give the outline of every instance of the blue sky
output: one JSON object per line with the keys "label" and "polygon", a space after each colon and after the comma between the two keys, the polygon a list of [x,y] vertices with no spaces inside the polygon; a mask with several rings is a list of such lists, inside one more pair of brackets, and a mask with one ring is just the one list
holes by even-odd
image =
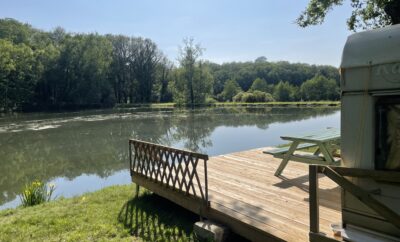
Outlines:
{"label": "blue sky", "polygon": [[172,60],[176,60],[179,45],[184,37],[192,37],[206,49],[203,58],[219,63],[231,61],[244,61],[253,60],[260,56],[265,56],[270,61],[286,60],[292,62],[303,62],[313,64],[327,64],[339,66],[342,49],[347,37],[351,32],[347,31],[346,20],[352,9],[347,5],[334,9],[328,16],[324,24],[303,29],[293,23],[307,4],[308,0],[152,0],[68,0],[63,1],[47,0],[1,0],[0,5],[0,18],[8,17],[29,23],[35,27],[46,30],[51,30],[58,26],[65,28],[68,32],[97,32],[103,34],[108,33],[147,37],[156,42],[161,50]]}

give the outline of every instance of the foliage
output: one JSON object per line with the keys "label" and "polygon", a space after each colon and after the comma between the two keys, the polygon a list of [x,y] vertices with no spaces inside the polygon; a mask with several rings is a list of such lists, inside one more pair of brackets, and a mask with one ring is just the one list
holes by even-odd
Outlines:
{"label": "foliage", "polygon": [[20,196],[22,204],[25,207],[37,205],[46,202],[50,201],[50,200],[55,189],[55,187],[53,184],[47,185],[44,183],[40,181],[35,181],[31,183],[26,185],[25,186]]}
{"label": "foliage", "polygon": [[[358,29],[367,29],[380,27],[396,23],[385,11],[388,7],[396,10],[399,15],[400,1],[394,0],[351,0],[350,3],[353,10],[351,15],[347,21],[348,28],[354,31]],[[343,4],[345,0],[310,0],[305,11],[303,11],[297,20],[297,24],[302,27],[306,27],[311,25],[315,25],[323,23],[328,12],[332,10],[335,7]]]}
{"label": "foliage", "polygon": [[280,81],[277,85],[274,86],[273,97],[278,101],[292,101],[299,100],[298,97],[298,90],[299,88],[290,84],[287,82]]}
{"label": "foliage", "polygon": [[222,92],[226,81],[231,80],[235,80],[243,91],[248,91],[251,87],[253,83],[257,78],[265,80],[268,84],[268,92],[272,92],[272,86],[278,84],[282,79],[294,86],[299,86],[304,82],[312,78],[317,74],[318,74],[334,79],[339,83],[339,73],[337,68],[330,66],[302,64],[300,63],[291,63],[283,61],[277,62],[266,62],[233,62],[221,64],[222,65],[207,62],[205,63],[209,68],[210,72],[214,78],[213,87],[214,96],[216,96]]}
{"label": "foliage", "polygon": [[300,89],[301,95],[304,100],[338,100],[339,98],[339,89],[336,84],[335,80],[331,79],[327,79],[327,78],[323,76],[318,75],[313,78],[307,81],[302,84]]}
{"label": "foliage", "polygon": [[0,108],[7,110],[17,106],[21,106],[29,102],[34,94],[33,90],[36,84],[35,71],[35,53],[26,45],[22,43],[13,45],[10,41],[0,39]]}
{"label": "foliage", "polygon": [[217,102],[218,101],[213,98],[209,96],[207,98],[206,96],[205,103],[208,107],[209,106],[215,105]]}
{"label": "foliage", "polygon": [[197,216],[160,197],[153,195],[142,189],[140,195],[135,197],[135,185],[109,187],[99,191],[68,199],[60,199],[34,207],[11,209],[0,211],[0,239],[6,241],[94,241],[193,241],[193,223],[199,220]]}
{"label": "foliage", "polygon": [[223,91],[222,92],[220,95],[221,99],[224,101],[232,101],[234,96],[241,92],[242,90],[235,80],[229,80],[225,82]]}
{"label": "foliage", "polygon": [[7,39],[16,44],[27,43],[33,31],[34,31],[30,25],[26,24],[22,24],[19,22],[13,19],[9,18],[4,18],[6,19],[0,19],[0,39]]}
{"label": "foliage", "polygon": [[268,61],[266,60],[268,59],[264,56],[259,56],[261,57],[256,58],[254,62],[256,63],[260,63]]}
{"label": "foliage", "polygon": [[251,92],[242,92],[238,93],[234,98],[233,96],[233,101],[236,102],[254,103],[257,102],[273,102],[274,100],[274,99],[271,94],[265,92],[257,91],[258,90]]}
{"label": "foliage", "polygon": [[184,39],[184,45],[180,51],[180,56],[179,60],[180,64],[180,69],[176,70],[174,77],[173,84],[171,85],[171,89],[174,94],[174,101],[178,103],[192,106],[205,104],[206,98],[208,94],[211,94],[213,78],[208,69],[199,58],[202,54],[202,49],[199,44],[195,44],[193,39]]}
{"label": "foliage", "polygon": [[256,91],[256,90],[264,92],[271,92],[271,91],[267,83],[264,79],[258,78],[256,78],[253,83],[251,87],[250,86],[250,91]]}
{"label": "foliage", "polygon": [[[55,109],[90,108],[110,107],[119,104],[166,102],[174,101],[179,105],[203,105],[207,97],[229,102],[240,91],[259,91],[276,94],[274,90],[282,90],[281,86],[275,87],[283,79],[295,89],[316,75],[321,75],[334,80],[338,86],[339,76],[337,69],[333,67],[284,62],[268,62],[266,57],[262,56],[251,62],[236,62],[217,64],[199,60],[204,50],[191,39],[185,39],[179,55],[179,66],[177,67],[163,55],[154,42],[150,39],[117,35],[100,35],[96,33],[82,34],[69,33],[60,27],[48,32],[42,31],[12,19],[0,19],[0,111],[30,111]],[[276,100],[300,100],[299,94],[293,94],[288,98],[282,98],[281,91]]]}

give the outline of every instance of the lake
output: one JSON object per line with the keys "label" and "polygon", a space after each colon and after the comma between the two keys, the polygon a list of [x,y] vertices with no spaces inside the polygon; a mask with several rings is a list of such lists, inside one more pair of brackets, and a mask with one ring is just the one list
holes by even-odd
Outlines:
{"label": "lake", "polygon": [[340,128],[340,110],[336,108],[273,108],[267,107],[255,108],[233,107],[231,108],[205,108],[192,110],[168,109],[144,109],[102,110],[66,113],[45,113],[6,115],[0,118],[0,209],[18,206],[20,202],[18,195],[24,185],[34,179],[38,179],[56,184],[55,196],[70,197],[116,184],[127,184],[131,182],[128,170],[128,139],[133,138],[204,153],[212,156],[260,147],[272,146],[284,143],[279,137],[285,134],[294,134],[331,127]]}

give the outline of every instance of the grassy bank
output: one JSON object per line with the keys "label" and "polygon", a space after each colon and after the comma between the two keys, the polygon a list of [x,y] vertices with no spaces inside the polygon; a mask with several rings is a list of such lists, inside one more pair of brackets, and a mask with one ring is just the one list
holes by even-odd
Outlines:
{"label": "grassy bank", "polygon": [[186,241],[193,240],[192,229],[194,222],[198,221],[198,216],[186,211],[164,199],[145,191],[141,191],[140,195],[136,198],[134,185],[126,185],[109,187],[99,191],[68,199],[61,199],[32,207],[11,209],[0,211],[0,241],[7,241]]}
{"label": "grassy bank", "polygon": [[281,107],[296,107],[294,106],[301,107],[308,107],[329,106],[340,106],[340,101],[306,101],[304,102],[272,102],[252,103],[232,102],[218,102],[214,105],[217,106],[269,106],[274,107],[272,106]]}
{"label": "grassy bank", "polygon": [[[255,103],[233,102],[218,102],[210,104],[204,105],[202,106],[221,107],[236,107],[234,106],[242,107],[240,106],[247,107],[258,107],[256,106],[265,107],[325,107],[329,106],[338,107],[340,106],[340,101],[305,101],[301,102],[263,102]],[[160,108],[173,108],[178,106],[174,103],[153,103],[149,104],[120,104],[116,105],[116,108],[127,108],[137,107]]]}

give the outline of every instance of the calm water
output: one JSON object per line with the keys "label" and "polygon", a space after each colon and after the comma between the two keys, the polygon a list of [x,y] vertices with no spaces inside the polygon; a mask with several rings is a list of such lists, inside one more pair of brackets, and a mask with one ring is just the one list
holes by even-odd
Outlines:
{"label": "calm water", "polygon": [[211,156],[254,148],[281,144],[280,135],[300,133],[328,127],[340,127],[340,110],[333,108],[208,108],[210,109],[184,110],[162,109],[158,110],[132,109],[121,111],[95,111],[71,113],[45,114],[26,114],[15,116],[0,117],[0,209],[19,206],[19,192],[24,184],[35,179],[56,183],[56,195],[68,197],[99,189],[109,185],[130,183],[128,169],[128,138],[136,138],[166,145],[206,153]]}

